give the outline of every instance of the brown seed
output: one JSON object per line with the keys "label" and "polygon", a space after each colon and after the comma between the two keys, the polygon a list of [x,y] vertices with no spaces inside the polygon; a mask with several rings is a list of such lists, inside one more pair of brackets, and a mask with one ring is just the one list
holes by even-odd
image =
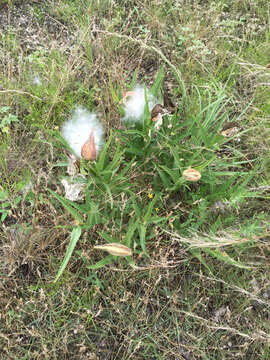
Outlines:
{"label": "brown seed", "polygon": [[93,161],[96,160],[97,154],[95,142],[94,137],[94,132],[93,129],[87,141],[86,141],[82,147],[81,151],[81,155],[84,159]]}
{"label": "brown seed", "polygon": [[268,64],[267,63],[266,68],[270,68],[270,64]]}

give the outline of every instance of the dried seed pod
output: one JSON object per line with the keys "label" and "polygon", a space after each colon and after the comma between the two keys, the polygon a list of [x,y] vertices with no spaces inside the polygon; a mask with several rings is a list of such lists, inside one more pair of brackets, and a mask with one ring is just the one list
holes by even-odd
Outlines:
{"label": "dried seed pod", "polygon": [[225,137],[231,137],[235,135],[236,133],[237,135],[238,129],[237,127],[233,127],[231,128],[227,128],[227,129],[222,131],[221,134],[222,135]]}
{"label": "dried seed pod", "polygon": [[124,245],[119,243],[108,243],[110,244],[100,245],[94,246],[94,249],[100,249],[106,251],[112,255],[117,256],[131,256],[132,254],[132,253],[131,249]]}
{"label": "dried seed pod", "polygon": [[135,92],[133,91],[127,91],[124,95],[120,102],[123,102],[121,103],[125,104],[128,97],[134,96]]}
{"label": "dried seed pod", "polygon": [[151,119],[154,121],[156,121],[159,114],[163,115],[164,113],[164,109],[162,105],[160,104],[156,104],[152,110],[151,113]]}
{"label": "dried seed pod", "polygon": [[88,140],[85,142],[81,149],[81,155],[84,159],[94,161],[95,159],[96,161],[97,153],[94,136],[94,131],[92,130]]}
{"label": "dried seed pod", "polygon": [[183,176],[186,180],[190,181],[195,182],[201,179],[201,173],[198,171],[190,167],[183,172]]}
{"label": "dried seed pod", "polygon": [[163,122],[163,115],[169,112],[160,104],[156,104],[152,110],[151,113],[151,118],[155,123],[155,129],[158,130],[159,130]]}

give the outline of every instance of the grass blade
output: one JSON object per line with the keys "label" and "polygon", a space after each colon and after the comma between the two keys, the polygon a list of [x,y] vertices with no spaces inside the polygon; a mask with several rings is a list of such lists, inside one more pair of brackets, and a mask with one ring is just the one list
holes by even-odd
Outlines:
{"label": "grass blade", "polygon": [[71,234],[71,236],[68,248],[67,249],[65,257],[61,265],[54,281],[55,283],[59,279],[66,267],[68,263],[73,252],[77,242],[80,237],[81,233],[81,228],[79,227],[75,227],[77,228],[74,228]]}
{"label": "grass blade", "polygon": [[97,262],[96,264],[87,266],[87,268],[92,270],[96,270],[100,268],[104,267],[104,266],[109,264],[112,263],[112,262],[114,258],[112,255],[108,255],[108,256]]}
{"label": "grass blade", "polygon": [[48,191],[62,204],[65,209],[69,211],[72,216],[78,221],[81,223],[83,223],[84,220],[82,215],[77,211],[74,208],[71,204],[72,202],[64,198],[53,191],[51,189],[47,188]]}

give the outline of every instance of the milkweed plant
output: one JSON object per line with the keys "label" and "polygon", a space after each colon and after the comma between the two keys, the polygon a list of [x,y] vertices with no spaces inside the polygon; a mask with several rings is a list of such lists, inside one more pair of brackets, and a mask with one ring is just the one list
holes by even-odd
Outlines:
{"label": "milkweed plant", "polygon": [[[175,110],[164,112],[158,129],[151,113],[156,105],[166,108],[166,102],[163,96],[164,66],[158,73],[152,87],[137,85],[135,75],[131,84],[127,85],[125,94],[110,84],[112,98],[119,107],[119,113],[123,126],[119,129],[108,129],[108,135],[104,141],[104,130],[94,108],[90,111],[78,106],[71,117],[62,127],[62,135],[68,144],[70,151],[80,160],[80,169],[85,185],[85,195],[83,200],[73,201],[49,189],[50,192],[72,216],[76,224],[72,231],[66,254],[57,274],[56,280],[61,276],[83,231],[94,234],[98,239],[93,245],[95,254],[100,254],[101,259],[94,264],[82,256],[88,269],[96,269],[116,261],[126,261],[130,266],[137,267],[137,254],[145,262],[150,261],[157,242],[157,237],[167,243],[171,237],[182,239],[193,255],[202,260],[203,253],[207,253],[231,264],[242,266],[240,262],[224,255],[220,250],[220,246],[211,247],[211,236],[204,238],[205,246],[199,247],[188,239],[194,238],[193,234],[215,234],[220,229],[232,226],[235,221],[235,215],[247,198],[255,195],[247,190],[247,185],[253,177],[257,166],[249,167],[247,160],[240,150],[241,142],[234,142],[235,135],[229,138],[222,135],[222,130],[225,123],[236,122],[240,123],[244,113],[232,115],[232,101],[226,95],[223,87],[213,83],[201,89],[194,86],[189,96],[183,96],[177,103],[177,94],[180,90],[175,88],[176,100]],[[95,151],[95,156],[90,160],[85,160],[82,151],[84,144],[86,151]],[[222,212],[213,211],[216,203],[224,204]],[[102,250],[108,252],[107,256],[102,256]]]}

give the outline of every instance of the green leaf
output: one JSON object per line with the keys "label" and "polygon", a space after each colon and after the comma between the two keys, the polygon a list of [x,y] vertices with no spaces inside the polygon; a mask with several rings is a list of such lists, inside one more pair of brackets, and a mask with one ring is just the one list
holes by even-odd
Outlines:
{"label": "green leaf", "polygon": [[133,198],[132,201],[132,206],[136,214],[138,220],[140,218],[142,211],[141,207],[139,206],[141,205],[138,205],[135,198]]}
{"label": "green leaf", "polygon": [[9,207],[10,205],[10,203],[9,202],[5,202],[1,204],[1,208],[3,209]]}
{"label": "green leaf", "polygon": [[180,169],[183,167],[183,161],[180,160],[179,155],[179,150],[174,146],[176,145],[172,146],[173,145],[168,144],[169,147],[171,152],[172,152],[176,166]]}
{"label": "green leaf", "polygon": [[176,171],[170,169],[166,166],[164,165],[160,165],[160,168],[164,170],[171,178],[174,183],[178,183],[177,182],[181,176],[180,175],[178,170]]}
{"label": "green leaf", "polygon": [[14,204],[17,205],[18,205],[22,198],[22,196],[20,195],[18,196],[14,199]]}
{"label": "green leaf", "polygon": [[164,66],[163,64],[159,71],[152,86],[150,90],[151,93],[156,97],[158,96],[162,86],[164,77]]}
{"label": "green leaf", "polygon": [[131,244],[132,237],[138,225],[139,221],[138,219],[135,221],[132,220],[131,223],[130,223],[124,239],[123,243],[127,246],[131,248],[132,247]]}
{"label": "green leaf", "polygon": [[203,265],[204,265],[207,270],[211,273],[213,273],[211,268],[210,268],[205,260],[202,255],[200,250],[194,249],[189,249],[189,250],[193,256],[197,258],[201,263]]}
{"label": "green leaf", "polygon": [[139,224],[138,229],[140,237],[140,244],[144,254],[147,256],[149,256],[146,249],[146,242],[145,244],[146,238],[146,231],[147,227],[141,224]]}
{"label": "green leaf", "polygon": [[158,173],[165,188],[166,189],[171,187],[172,185],[171,181],[170,180],[164,171],[160,171],[162,170],[157,166],[156,165],[156,169]]}
{"label": "green leaf", "polygon": [[148,136],[148,127],[151,123],[151,117],[149,107],[148,96],[148,92],[146,87],[144,84],[144,92],[145,104],[143,116],[142,120],[144,127],[144,137]]}
{"label": "green leaf", "polygon": [[110,206],[112,210],[113,208],[113,198],[111,190],[108,184],[104,183],[104,186],[108,195],[110,202]]}
{"label": "green leaf", "polygon": [[133,75],[129,88],[129,90],[133,90],[135,86],[137,79],[138,68],[136,68]]}
{"label": "green leaf", "polygon": [[112,255],[108,255],[108,256],[97,262],[96,264],[87,266],[88,269],[96,270],[105,266],[106,265],[111,264],[114,258]]}
{"label": "green leaf", "polygon": [[68,248],[67,249],[65,257],[61,265],[54,281],[55,282],[59,279],[66,267],[68,263],[73,252],[77,242],[80,237],[81,233],[81,228],[79,227],[75,227],[77,228],[74,228],[71,234],[71,236]]}
{"label": "green leaf", "polygon": [[3,201],[8,199],[8,193],[9,192],[5,191],[0,190],[0,201]]}
{"label": "green leaf", "polygon": [[110,131],[110,135],[109,138],[105,144],[105,145],[98,159],[98,161],[96,167],[99,172],[103,170],[104,169],[105,161],[107,153],[107,151],[109,147],[112,140],[112,131]]}
{"label": "green leaf", "polygon": [[113,171],[118,165],[119,167],[119,163],[121,159],[121,157],[124,153],[123,149],[122,151],[120,143],[118,143],[114,153],[113,159],[111,161],[108,165],[107,168],[107,170]]}
{"label": "green leaf", "polygon": [[112,82],[110,76],[109,78],[109,86],[114,103],[115,102],[119,103],[120,100],[117,95],[113,87]]}
{"label": "green leaf", "polygon": [[146,212],[143,218],[144,223],[148,224],[150,222],[152,214],[153,208],[155,204],[158,199],[158,197],[156,194],[155,196],[152,200],[148,205],[146,211]]}
{"label": "green leaf", "polygon": [[125,149],[126,153],[129,153],[134,155],[141,156],[145,153],[144,152],[143,150],[140,150],[133,148],[130,147]]}
{"label": "green leaf", "polygon": [[214,249],[204,248],[202,250],[216,258],[228,264],[233,265],[240,268],[247,269],[251,269],[252,267],[245,264],[239,261],[237,261],[233,259],[226,253],[222,252],[218,249]]}
{"label": "green leaf", "polygon": [[120,241],[118,240],[117,239],[112,237],[108,234],[104,232],[97,231],[99,235],[103,238],[109,243],[112,243]]}
{"label": "green leaf", "polygon": [[10,109],[10,107],[8,106],[2,106],[0,109],[0,113],[4,113],[9,111]]}
{"label": "green leaf", "polygon": [[61,203],[66,210],[70,212],[70,213],[75,219],[81,223],[85,222],[84,221],[83,217],[79,212],[74,209],[73,204],[70,200],[64,198],[53,191],[51,189],[47,188],[48,191]]}
{"label": "green leaf", "polygon": [[1,216],[1,222],[5,222],[4,221],[8,215],[8,213],[7,212],[3,212]]}
{"label": "green leaf", "polygon": [[101,220],[99,208],[98,204],[94,203],[93,201],[89,201],[87,205],[87,209],[88,208],[86,211],[88,215],[86,223],[86,225],[88,229],[92,227],[93,225],[100,224],[101,222]]}

